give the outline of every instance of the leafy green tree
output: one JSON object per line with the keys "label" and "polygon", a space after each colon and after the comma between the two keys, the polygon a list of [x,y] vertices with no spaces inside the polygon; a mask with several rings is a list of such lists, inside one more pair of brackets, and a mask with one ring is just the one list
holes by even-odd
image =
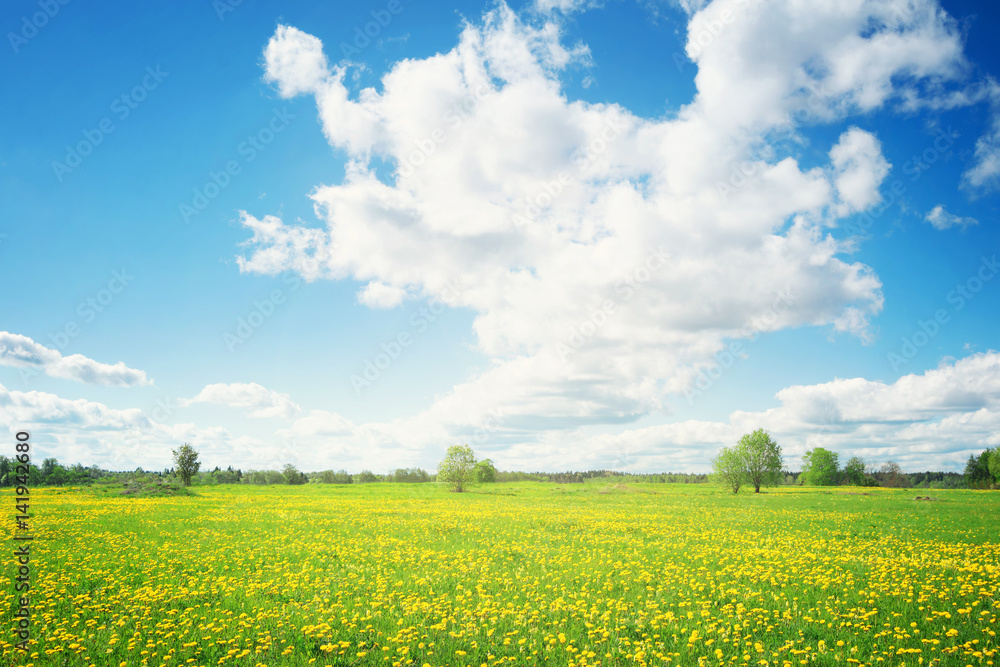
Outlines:
{"label": "leafy green tree", "polygon": [[447,451],[446,457],[442,460],[438,467],[438,480],[450,485],[455,492],[462,492],[465,488],[474,478],[474,469],[476,465],[476,459],[473,450],[467,445],[452,445]]}
{"label": "leafy green tree", "polygon": [[46,476],[46,485],[57,486],[62,486],[66,481],[68,476],[67,471],[63,466],[56,464],[50,472]]}
{"label": "leafy green tree", "polygon": [[286,483],[290,485],[300,485],[308,482],[307,476],[299,471],[293,464],[285,464],[281,473]]}
{"label": "leafy green tree", "polygon": [[737,494],[746,476],[742,457],[736,448],[723,447],[712,461],[713,470],[716,480],[732,489],[733,494]]}
{"label": "leafy green tree", "polygon": [[775,486],[782,480],[782,468],[781,449],[768,433],[762,429],[758,429],[740,438],[735,450],[741,462],[746,481],[755,488],[755,493],[760,493],[760,486]]}
{"label": "leafy green tree", "polygon": [[371,483],[379,481],[379,478],[372,471],[368,470],[363,470],[355,478],[358,483]]}
{"label": "leafy green tree", "polygon": [[844,477],[848,485],[862,486],[865,481],[865,461],[860,457],[855,456],[849,459],[845,465],[844,470]]}
{"label": "leafy green tree", "polygon": [[484,459],[476,463],[475,468],[475,481],[481,483],[494,483],[496,480],[496,475],[497,471],[493,463],[490,459]]}
{"label": "leafy green tree", "polygon": [[8,459],[6,456],[0,455],[0,486],[9,486],[11,481],[9,475],[12,469],[12,459]]}
{"label": "leafy green tree", "polygon": [[198,460],[199,453],[188,443],[186,443],[176,450],[172,450],[173,457],[176,469],[176,474],[180,476],[183,482],[184,486],[191,486],[192,477],[197,473],[200,467],[200,463]]}
{"label": "leafy green tree", "polygon": [[990,461],[993,451],[992,449],[988,449],[977,455],[971,455],[967,463],[964,473],[966,485],[970,488],[988,488],[992,482],[992,475],[990,469]]}
{"label": "leafy green tree", "polygon": [[802,477],[806,484],[822,486],[834,485],[837,480],[839,465],[839,455],[835,452],[819,447],[807,451],[803,458],[803,466]]}
{"label": "leafy green tree", "polygon": [[994,479],[994,484],[1000,485],[1000,448],[991,451],[988,463],[988,468]]}

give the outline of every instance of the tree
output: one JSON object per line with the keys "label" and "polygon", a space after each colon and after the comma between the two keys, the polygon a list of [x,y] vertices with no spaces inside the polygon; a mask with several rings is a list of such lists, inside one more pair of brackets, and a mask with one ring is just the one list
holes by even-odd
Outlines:
{"label": "tree", "polygon": [[475,464],[475,481],[482,483],[494,483],[496,480],[496,469],[493,463],[490,459],[483,459]]}
{"label": "tree", "polygon": [[880,472],[882,473],[885,486],[893,488],[905,486],[905,478],[899,464],[893,461],[886,461],[881,467]]}
{"label": "tree", "polygon": [[992,451],[989,458],[988,468],[994,479],[994,484],[1000,485],[1000,448]]}
{"label": "tree", "polygon": [[860,457],[855,456],[848,460],[844,469],[844,477],[846,482],[851,485],[862,486],[865,480],[865,461]]}
{"label": "tree", "polygon": [[297,485],[306,484],[308,480],[307,476],[299,471],[293,464],[289,463],[284,465],[283,469],[281,473],[286,483],[290,485]]}
{"label": "tree", "polygon": [[736,448],[723,447],[712,461],[713,470],[718,481],[731,488],[733,493],[737,494],[745,477],[745,472],[742,458]]}
{"label": "tree", "polygon": [[969,488],[988,488],[992,482],[992,477],[989,466],[993,451],[992,449],[988,449],[977,455],[971,455],[967,463],[964,473],[966,484]]}
{"label": "tree", "polygon": [[755,493],[760,493],[761,485],[770,486],[777,485],[782,478],[782,469],[781,448],[773,440],[767,432],[762,429],[758,429],[749,434],[745,434],[740,440],[735,450],[741,462],[746,481],[755,488]]}
{"label": "tree", "polygon": [[364,470],[356,476],[356,481],[359,483],[370,483],[377,482],[378,478],[372,471],[368,470]]}
{"label": "tree", "polygon": [[813,485],[824,486],[835,485],[837,477],[839,464],[839,454],[823,448],[818,447],[807,451],[803,458],[803,467],[802,476],[804,483]]}
{"label": "tree", "polygon": [[182,479],[184,486],[191,486],[191,479],[198,471],[200,467],[200,463],[198,460],[198,452],[191,447],[190,443],[186,443],[176,450],[172,450],[173,457],[175,464],[176,472]]}
{"label": "tree", "polygon": [[462,492],[473,478],[476,459],[473,450],[467,445],[452,445],[447,451],[446,457],[442,460],[438,467],[438,480],[449,484],[455,492]]}

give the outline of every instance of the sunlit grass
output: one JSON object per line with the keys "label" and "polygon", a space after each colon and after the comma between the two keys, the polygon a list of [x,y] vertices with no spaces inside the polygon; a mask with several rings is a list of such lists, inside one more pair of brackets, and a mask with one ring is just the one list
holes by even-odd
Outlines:
{"label": "sunlit grass", "polygon": [[[201,487],[196,496],[156,498],[112,497],[94,490],[45,489],[33,492],[32,507],[39,538],[32,548],[36,581],[32,596],[34,645],[23,661],[8,631],[0,640],[4,660],[41,665],[487,665],[543,663],[557,665],[991,665],[995,663],[1000,574],[1000,492],[932,491],[935,501],[914,501],[915,491],[783,488],[733,497],[721,489],[700,485],[619,485],[595,479],[584,485],[518,484],[481,486],[461,495],[430,485]],[[4,609],[15,608],[10,576],[2,593]]]}

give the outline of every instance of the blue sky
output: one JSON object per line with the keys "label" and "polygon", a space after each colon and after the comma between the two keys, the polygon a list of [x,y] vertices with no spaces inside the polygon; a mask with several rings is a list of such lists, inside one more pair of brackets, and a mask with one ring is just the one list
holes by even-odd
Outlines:
{"label": "blue sky", "polygon": [[1000,65],[992,34],[997,8],[976,2],[818,2],[804,15],[791,0],[422,4],[398,0],[360,3],[186,3],[153,9],[124,4],[9,2],[0,13],[4,33],[0,149],[0,422],[8,431],[31,430],[39,455],[120,469],[169,466],[170,448],[192,441],[210,466],[388,469],[414,465],[432,469],[448,445],[464,441],[505,469],[705,471],[716,449],[761,426],[774,434],[794,470],[809,447],[822,446],[878,464],[893,458],[909,470],[960,469],[969,453],[1000,444],[1000,375],[996,217],[1000,176]]}

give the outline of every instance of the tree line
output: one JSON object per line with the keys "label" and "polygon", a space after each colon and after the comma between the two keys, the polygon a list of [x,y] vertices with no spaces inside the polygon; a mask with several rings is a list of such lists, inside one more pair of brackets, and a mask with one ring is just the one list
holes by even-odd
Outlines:
{"label": "tree line", "polygon": [[[781,449],[766,431],[758,429],[751,433],[744,435],[736,445],[722,448],[712,461],[714,480],[725,485],[735,494],[744,486],[752,486],[758,494],[762,486],[774,486],[780,484],[804,484],[820,486],[848,485],[853,486],[877,486],[895,488],[997,488],[1000,483],[1000,454],[992,450],[971,457],[964,474],[944,472],[905,473],[896,461],[888,461],[876,466],[857,456],[850,458],[841,468],[839,453],[820,447],[808,450],[804,456],[801,471],[795,474],[782,469]],[[996,461],[996,468],[990,468]]]}
{"label": "tree line", "polygon": [[[460,468],[472,470],[469,480],[462,475],[462,484],[471,483],[535,481],[561,484],[582,483],[589,479],[612,478],[625,482],[644,483],[702,483],[719,480],[735,491],[745,485],[755,487],[792,484],[874,486],[905,488],[962,488],[987,489],[1000,487],[1000,448],[990,448],[969,458],[964,473],[932,471],[906,473],[892,460],[877,466],[853,456],[841,467],[838,453],[819,447],[807,451],[800,473],[782,469],[779,447],[765,431],[759,429],[744,436],[737,445],[722,449],[713,461],[713,473],[635,473],[606,469],[558,472],[540,472],[498,471],[489,459],[465,458]],[[241,484],[265,485],[402,483],[428,483],[447,480],[441,477],[441,469],[433,473],[418,467],[398,468],[382,475],[366,469],[352,474],[343,469],[305,472],[288,463],[280,470],[246,470],[231,467],[202,470],[197,453],[188,443],[173,452],[175,466],[150,473],[140,467],[133,471],[109,471],[96,466],[62,465],[54,458],[45,458],[41,465],[31,465],[29,477],[30,486],[75,486],[133,480],[140,476],[194,485]],[[0,487],[13,486],[14,460],[0,454]]]}

